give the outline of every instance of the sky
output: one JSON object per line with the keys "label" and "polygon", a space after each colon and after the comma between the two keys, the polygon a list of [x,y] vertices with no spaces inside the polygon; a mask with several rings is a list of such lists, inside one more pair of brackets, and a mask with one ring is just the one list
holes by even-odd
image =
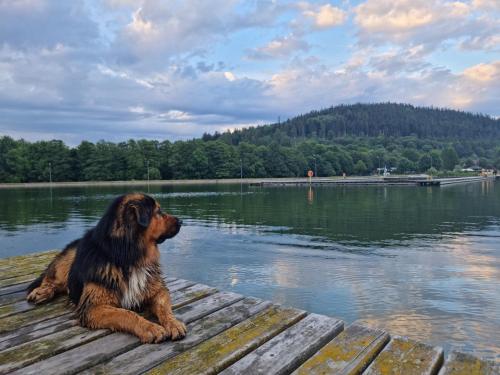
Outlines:
{"label": "sky", "polygon": [[0,134],[29,140],[60,139],[73,146],[84,140],[122,141],[132,138],[166,140],[189,139],[203,134],[271,123],[314,110],[348,103],[401,102],[422,106],[445,107],[500,117],[500,0],[470,0],[466,1],[418,0],[299,1],[235,0],[0,0]]}

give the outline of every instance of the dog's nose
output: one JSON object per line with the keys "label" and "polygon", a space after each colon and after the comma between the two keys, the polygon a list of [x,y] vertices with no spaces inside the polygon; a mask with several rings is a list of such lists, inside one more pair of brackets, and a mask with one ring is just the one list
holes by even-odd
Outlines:
{"label": "dog's nose", "polygon": [[178,225],[182,225],[183,224],[183,220],[181,219],[177,219],[178,223]]}

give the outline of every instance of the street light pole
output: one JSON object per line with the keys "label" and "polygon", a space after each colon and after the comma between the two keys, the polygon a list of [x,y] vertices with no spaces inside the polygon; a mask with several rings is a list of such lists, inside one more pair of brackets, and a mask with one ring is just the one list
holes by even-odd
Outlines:
{"label": "street light pole", "polygon": [[147,160],[147,177],[148,183],[149,185],[150,177],[149,162],[149,160]]}
{"label": "street light pole", "polygon": [[52,182],[52,175],[51,162],[49,162],[49,180],[51,184]]}

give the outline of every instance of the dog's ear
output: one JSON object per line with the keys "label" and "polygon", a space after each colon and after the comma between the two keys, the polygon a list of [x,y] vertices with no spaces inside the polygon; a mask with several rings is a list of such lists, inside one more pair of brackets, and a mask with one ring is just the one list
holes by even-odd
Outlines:
{"label": "dog's ear", "polygon": [[130,206],[135,216],[136,222],[141,226],[145,228],[147,228],[149,225],[151,221],[152,215],[152,210],[146,202],[142,201],[135,201],[130,203]]}

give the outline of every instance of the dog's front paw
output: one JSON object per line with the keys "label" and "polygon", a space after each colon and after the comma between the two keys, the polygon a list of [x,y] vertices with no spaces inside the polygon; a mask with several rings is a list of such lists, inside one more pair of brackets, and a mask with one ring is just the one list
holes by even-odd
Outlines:
{"label": "dog's front paw", "polygon": [[32,292],[28,294],[26,298],[28,301],[36,304],[40,304],[47,301],[52,299],[54,296],[55,292],[54,288],[44,287],[37,287],[39,288],[35,288]]}
{"label": "dog's front paw", "polygon": [[166,329],[160,325],[153,323],[149,323],[142,328],[138,335],[139,338],[142,343],[158,343],[165,340],[169,335]]}
{"label": "dog's front paw", "polygon": [[187,330],[185,324],[182,322],[172,317],[172,318],[168,319],[163,325],[172,340],[176,340],[184,338],[186,335]]}

